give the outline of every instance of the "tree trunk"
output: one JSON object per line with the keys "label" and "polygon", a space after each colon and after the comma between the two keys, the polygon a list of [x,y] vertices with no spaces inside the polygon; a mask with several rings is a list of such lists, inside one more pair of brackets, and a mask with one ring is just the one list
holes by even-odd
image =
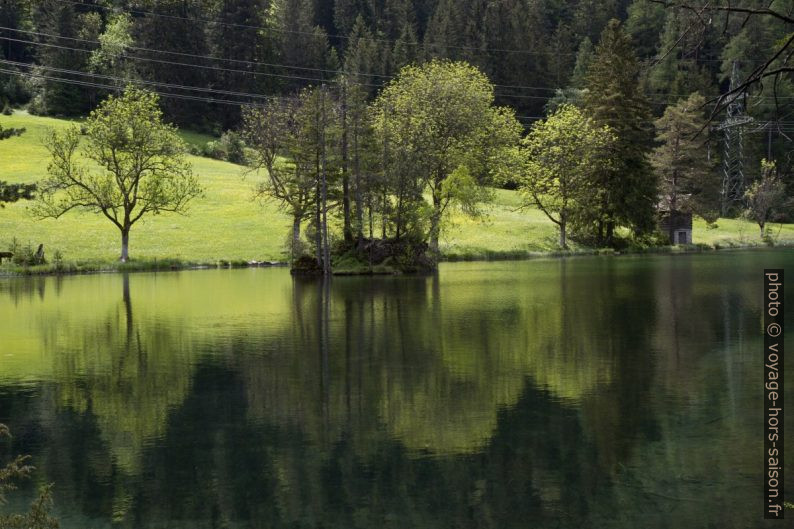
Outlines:
{"label": "tree trunk", "polygon": [[614,226],[614,221],[610,220],[606,222],[606,242],[609,247],[613,246]]}
{"label": "tree trunk", "polygon": [[341,109],[342,129],[341,149],[342,167],[343,207],[343,234],[345,242],[350,243],[353,239],[353,234],[351,224],[351,205],[350,196],[349,173],[348,138],[348,131],[347,108],[346,86],[343,82],[341,87],[342,93]]}
{"label": "tree trunk", "polygon": [[563,250],[568,250],[567,243],[567,236],[566,231],[567,223],[565,218],[561,216],[560,225],[560,245]]}
{"label": "tree trunk", "polygon": [[363,213],[362,186],[360,170],[360,158],[358,136],[358,121],[354,124],[353,135],[354,163],[355,193],[357,228],[357,237],[359,244],[363,238]]}
{"label": "tree trunk", "polygon": [[441,213],[441,201],[435,196],[433,196],[433,204],[434,210],[431,217],[430,240],[430,250],[434,261],[438,263],[440,256],[440,249],[439,245]]}
{"label": "tree trunk", "polygon": [[765,223],[761,223],[759,224],[760,228],[760,236],[763,240],[764,236],[764,229]]}
{"label": "tree trunk", "polygon": [[301,219],[299,215],[294,215],[293,218],[292,236],[291,245],[291,258],[294,262],[298,256],[295,255],[296,250],[300,247],[300,237]]}
{"label": "tree trunk", "polygon": [[318,268],[322,268],[323,254],[321,212],[321,187],[320,178],[318,178],[315,191],[316,195],[315,221],[316,231],[315,241],[316,247],[316,259]]}
{"label": "tree trunk", "polygon": [[387,208],[386,210],[387,202],[387,196],[385,192],[382,195],[382,200],[381,223],[382,239],[386,240],[387,236]]}
{"label": "tree trunk", "polygon": [[121,255],[120,260],[122,263],[126,263],[129,258],[128,248],[129,244],[129,228],[122,229]]}
{"label": "tree trunk", "polygon": [[326,118],[325,95],[325,88],[323,87],[321,94],[322,107],[321,152],[321,162],[322,184],[321,196],[322,204],[322,231],[323,253],[323,271],[325,275],[329,275],[331,270],[327,217],[327,185],[326,162]]}

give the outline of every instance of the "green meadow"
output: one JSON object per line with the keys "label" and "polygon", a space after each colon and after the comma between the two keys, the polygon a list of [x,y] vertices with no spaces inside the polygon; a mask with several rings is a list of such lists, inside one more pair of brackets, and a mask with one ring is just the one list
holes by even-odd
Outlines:
{"label": "green meadow", "polygon": [[[221,261],[282,261],[286,259],[285,248],[290,222],[275,203],[262,203],[253,199],[253,189],[260,176],[245,175],[242,166],[193,155],[191,163],[205,190],[204,196],[194,201],[188,216],[166,215],[145,218],[133,227],[130,245],[131,258],[140,260],[173,259],[194,263],[215,263]],[[478,220],[454,213],[445,229],[442,240],[442,252],[447,259],[462,259],[527,256],[557,251],[557,228],[537,209],[520,207],[519,195],[515,191],[496,190],[494,202],[486,208],[486,215]],[[25,201],[8,205],[0,211],[0,250],[5,250],[15,237],[19,244],[44,245],[48,258],[58,249],[66,262],[110,262],[118,256],[120,240],[117,229],[102,216],[84,212],[70,212],[58,220],[33,218]],[[0,116],[0,124],[5,128],[26,128],[25,134],[0,142],[0,179],[12,182],[36,182],[46,174],[49,156],[41,141],[48,127],[60,128],[70,125],[70,121],[34,116],[21,111],[9,116]],[[720,247],[761,245],[757,225],[744,220],[720,219],[716,228],[709,229],[702,220],[695,220],[694,243]],[[772,225],[770,232],[780,245],[794,241],[794,224]],[[212,137],[186,131],[183,135],[188,143],[200,146]],[[588,251],[587,247],[574,247],[574,251]]]}

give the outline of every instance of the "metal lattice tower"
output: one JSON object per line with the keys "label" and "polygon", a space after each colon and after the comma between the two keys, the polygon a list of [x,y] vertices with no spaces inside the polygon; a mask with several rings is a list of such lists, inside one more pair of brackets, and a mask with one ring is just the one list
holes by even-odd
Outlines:
{"label": "metal lattice tower", "polygon": [[[733,204],[743,200],[745,179],[744,175],[743,126],[752,121],[752,117],[746,116],[744,102],[744,93],[733,93],[728,102],[726,119],[716,128],[724,133],[723,154],[723,180],[721,192],[721,210],[722,216],[726,216]],[[738,63],[734,60],[732,68],[730,87],[731,92],[737,88],[740,83]]]}

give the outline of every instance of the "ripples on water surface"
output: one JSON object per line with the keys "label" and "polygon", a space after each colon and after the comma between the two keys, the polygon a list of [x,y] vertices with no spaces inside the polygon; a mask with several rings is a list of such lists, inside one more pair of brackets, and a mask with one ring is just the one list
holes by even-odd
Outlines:
{"label": "ripples on water surface", "polygon": [[[436,277],[335,278],[327,289],[315,281],[293,280],[286,270],[241,270],[0,280],[0,421],[9,425],[16,437],[0,449],[3,462],[18,451],[33,454],[38,483],[55,482],[56,509],[65,529],[99,527],[186,528],[234,527],[347,528],[761,527],[761,333],[762,270],[794,264],[791,251],[759,251],[680,256],[581,259],[443,265]],[[23,503],[33,494],[30,487],[14,495]]]}

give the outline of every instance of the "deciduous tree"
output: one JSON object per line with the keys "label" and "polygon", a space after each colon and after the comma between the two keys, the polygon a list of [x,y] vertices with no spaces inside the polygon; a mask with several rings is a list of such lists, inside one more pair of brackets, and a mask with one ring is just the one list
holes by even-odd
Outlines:
{"label": "deciduous tree", "polygon": [[609,169],[610,160],[609,153],[611,145],[616,139],[608,127],[597,124],[577,107],[570,105],[562,105],[548,118],[535,124],[530,132],[522,141],[522,150],[524,158],[524,172],[520,186],[525,205],[535,205],[560,229],[560,248],[567,249],[567,232],[569,223],[577,216],[581,216],[581,210],[590,207],[596,176]]}
{"label": "deciduous tree", "polygon": [[[511,110],[494,106],[494,87],[483,73],[467,63],[436,60],[419,67],[409,66],[402,69],[399,76],[381,92],[373,107],[376,132],[382,138],[388,138],[394,155],[392,162],[402,174],[413,174],[430,193],[432,208],[428,238],[431,250],[437,258],[442,217],[450,205],[462,204],[461,180],[454,187],[446,183],[448,177],[463,165],[472,178],[465,180],[479,187],[487,184],[502,162],[501,154],[505,148],[513,146],[518,142],[520,127]],[[474,196],[468,190],[464,196]]]}
{"label": "deciduous tree", "polygon": [[168,212],[185,213],[191,200],[201,194],[202,190],[186,158],[186,147],[173,126],[163,123],[157,95],[129,86],[122,95],[109,97],[92,113],[84,125],[86,140],[81,150],[81,130],[74,125],[62,132],[51,131],[45,144],[51,156],[47,177],[41,182],[39,200],[34,210],[41,218],[57,218],[74,209],[102,214],[121,231],[121,262],[127,262],[130,231],[133,225],[146,215],[155,215]]}
{"label": "deciduous tree", "polygon": [[781,214],[786,200],[785,187],[778,175],[775,163],[771,161],[762,160],[762,176],[745,191],[745,198],[747,205],[745,216],[758,224],[761,237],[764,237],[766,224],[775,219],[776,215]]}

